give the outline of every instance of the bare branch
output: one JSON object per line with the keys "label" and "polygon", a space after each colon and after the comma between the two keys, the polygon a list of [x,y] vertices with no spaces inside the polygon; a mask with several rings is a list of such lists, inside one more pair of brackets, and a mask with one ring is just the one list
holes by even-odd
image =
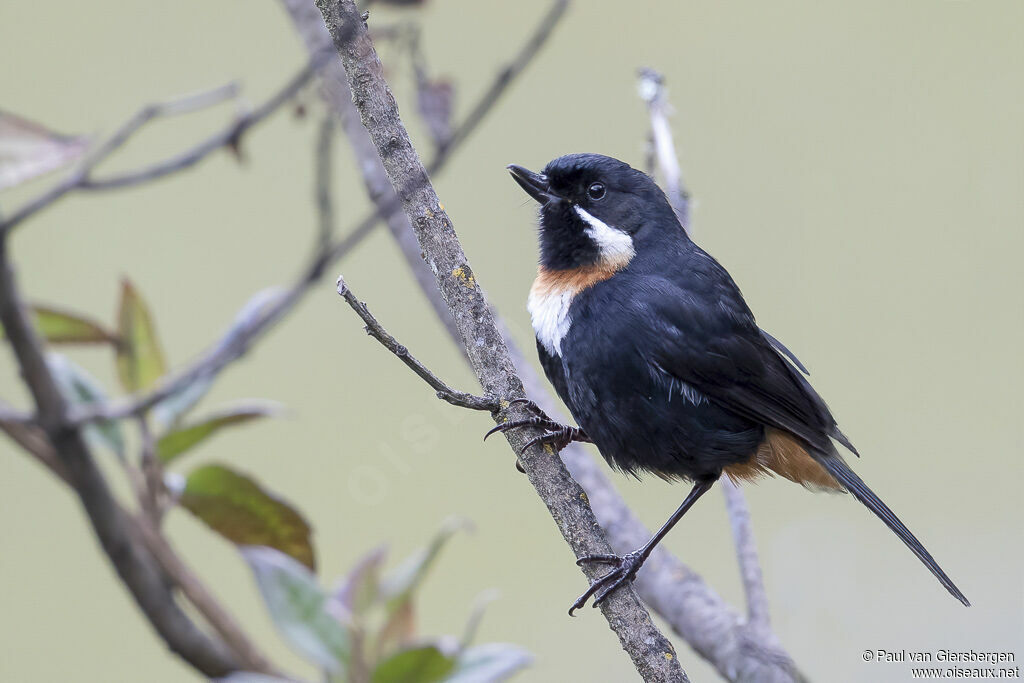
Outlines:
{"label": "bare branch", "polygon": [[[487,394],[507,399],[524,398],[523,388],[490,311],[449,220],[399,118],[393,97],[381,74],[382,68],[355,4],[350,0],[317,0],[342,61],[362,120],[370,133],[394,187],[413,226],[421,248],[449,308],[472,367]],[[548,507],[563,536],[577,555],[609,552],[609,548],[579,486],[572,480],[559,458],[537,445],[526,450],[520,460],[531,482]],[[615,592],[600,608],[643,678],[654,681],[686,681],[670,643],[657,629],[631,589]],[[524,429],[505,434],[516,453],[538,432]],[[512,418],[526,417],[526,409],[518,408]]]}
{"label": "bare branch", "polygon": [[0,402],[0,413],[6,412],[6,416],[0,416],[0,428],[6,435],[56,476],[66,483],[70,483],[68,476],[42,429],[34,423],[32,418],[9,408],[6,403]]}
{"label": "bare branch", "polygon": [[671,111],[662,75],[653,69],[643,67],[639,72],[638,90],[641,98],[646,102],[651,122],[651,129],[655,156],[662,176],[662,182],[669,200],[687,234],[691,234],[689,195],[684,185],[668,119]]}
{"label": "bare branch", "polygon": [[453,405],[474,410],[497,412],[501,407],[498,401],[487,397],[478,396],[452,389],[409,353],[407,348],[401,344],[383,328],[369,311],[365,303],[361,302],[350,290],[343,279],[339,276],[336,290],[364,322],[367,333],[395,355],[418,376],[434,389],[438,397]]}
{"label": "bare branch", "polygon": [[770,626],[769,607],[758,557],[749,510],[744,495],[738,486],[727,476],[722,476],[721,481],[733,535],[741,577],[744,588],[747,606],[747,623],[752,630],[768,630]]}
{"label": "bare branch", "polygon": [[[353,231],[345,246],[346,251],[359,243],[382,218],[402,252],[417,282],[440,319],[457,342],[458,334],[445,304],[436,294],[434,276],[420,257],[420,249],[407,216],[402,210],[372,141],[359,120],[341,61],[337,59],[326,64],[320,73],[322,95],[331,110],[338,116],[355,155],[370,198],[377,209]],[[443,168],[451,156],[482,123],[510,86],[538,54],[565,13],[568,0],[555,0],[515,56],[500,69],[492,82],[479,97],[467,116],[437,150],[426,167],[431,176]],[[332,47],[332,41],[315,6],[304,0],[281,0],[310,55]],[[333,254],[340,255],[342,251],[340,244]]]}
{"label": "bare branch", "polygon": [[142,515],[137,515],[130,518],[134,526],[133,530],[140,542],[145,545],[162,568],[203,617],[226,643],[239,655],[247,670],[273,675],[279,675],[277,671],[263,655],[238,624],[181,558],[169,542],[154,525],[152,520]]}
{"label": "bare branch", "polygon": [[206,92],[161,103],[146,105],[119,128],[112,136],[99,146],[66,178],[0,221],[0,233],[6,233],[30,216],[46,208],[69,193],[75,191],[97,191],[126,187],[154,180],[190,168],[218,149],[227,146],[237,145],[245,132],[268,117],[289,100],[312,78],[318,67],[331,55],[323,53],[314,56],[311,62],[263,104],[252,111],[239,116],[229,125],[183,152],[158,162],[134,170],[99,178],[93,176],[94,169],[123,145],[145,125],[158,118],[189,112],[215,104],[236,96],[238,91],[237,85],[231,84]]}
{"label": "bare branch", "polygon": [[13,269],[8,259],[6,233],[0,231],[0,318],[24,379],[35,401],[39,421],[69,481],[77,493],[104,550],[149,621],[171,649],[197,669],[209,677],[223,676],[240,668],[237,658],[221,640],[211,638],[195,625],[177,604],[164,574],[149,553],[133,541],[129,519],[115,501],[79,430],[69,426],[66,420],[67,406],[45,361],[42,342],[32,324],[18,289]]}
{"label": "bare branch", "polygon": [[[389,186],[389,196],[384,198],[342,238],[332,243],[327,251],[318,251],[290,288],[246,325],[233,327],[218,341],[189,365],[167,378],[150,392],[120,401],[74,408],[69,421],[77,425],[100,420],[118,419],[141,414],[196,381],[214,378],[232,362],[240,357],[296,305],[319,278],[324,268],[351,252],[374,230],[383,218],[398,215],[401,219],[404,232],[395,227],[394,234],[412,234],[407,219],[399,210],[401,205]],[[553,25],[542,23],[513,60],[503,67],[499,75],[473,108],[470,115],[456,128],[448,145],[434,156],[427,167],[431,174],[441,171],[464,142],[486,117],[515,78],[520,74],[549,36]],[[326,46],[333,58],[335,53],[320,17],[313,6],[299,0],[283,0],[299,31],[307,41],[307,50],[314,55],[321,55]],[[339,83],[344,89],[330,96],[329,102],[343,102],[351,109],[351,98],[340,63],[335,57],[322,65],[324,84]],[[564,11],[567,0],[557,0],[544,21],[557,21]],[[419,262],[418,246],[403,243],[403,251],[414,255],[415,262]],[[319,39],[311,26],[321,31]],[[438,311],[447,316],[447,309],[443,307]],[[432,286],[433,275],[426,282]],[[316,23],[310,24],[310,15]]]}
{"label": "bare branch", "polygon": [[333,117],[329,115],[324,117],[320,127],[315,154],[315,173],[316,183],[315,196],[319,219],[319,238],[317,246],[317,252],[318,256],[329,252],[335,225],[334,207],[331,194],[333,162],[333,140],[335,125]]}

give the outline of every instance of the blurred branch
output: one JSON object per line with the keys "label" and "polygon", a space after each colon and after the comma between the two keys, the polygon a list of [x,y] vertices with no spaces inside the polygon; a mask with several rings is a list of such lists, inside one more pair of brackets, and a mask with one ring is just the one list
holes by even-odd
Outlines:
{"label": "blurred branch", "polygon": [[[361,118],[375,144],[389,178],[413,226],[422,251],[457,327],[463,347],[485,393],[507,400],[524,397],[523,388],[493,317],[447,216],[399,118],[393,96],[381,74],[382,68],[355,4],[350,0],[318,0],[317,4],[343,62]],[[520,459],[532,484],[549,509],[561,533],[577,556],[610,551],[583,493],[565,469],[559,458],[538,445],[527,449]],[[686,681],[670,643],[657,629],[632,590],[616,591],[600,608],[639,672],[647,680]],[[505,434],[516,453],[522,449],[528,439],[537,435],[537,430],[519,430]],[[519,406],[509,418],[526,417],[527,410]]]}
{"label": "blurred branch", "polygon": [[[434,276],[420,257],[420,248],[409,221],[396,196],[372,141],[360,121],[340,58],[326,63],[320,73],[321,92],[330,110],[339,118],[356,158],[369,196],[376,210],[353,231],[346,249],[353,247],[383,218],[428,301],[453,338],[457,340],[458,335],[446,305],[436,295]],[[492,81],[443,145],[439,145],[433,157],[426,165],[428,174],[432,176],[443,168],[452,155],[480,125],[516,79],[533,60],[548,40],[563,16],[569,0],[555,0],[511,60],[501,67]],[[332,47],[332,40],[316,7],[305,0],[281,0],[310,55]],[[332,259],[343,254],[341,248],[335,249]]]}
{"label": "blurred branch", "polygon": [[[290,288],[243,324],[233,326],[221,339],[189,365],[165,379],[153,391],[123,400],[78,407],[73,410],[70,421],[77,425],[100,420],[118,419],[141,414],[196,381],[211,379],[240,357],[296,305],[319,278],[324,268],[351,252],[375,229],[382,219],[387,219],[408,260],[420,265],[419,248],[413,239],[410,225],[393,190],[387,182],[387,192],[378,195],[373,209],[342,238],[318,249]],[[434,155],[427,167],[431,175],[443,170],[454,154],[486,117],[515,78],[520,74],[549,36],[553,27],[564,12],[568,0],[557,0],[526,44],[509,63],[505,65],[463,122],[457,126],[448,145]],[[340,115],[343,106],[351,109],[351,97],[340,62],[336,57],[320,16],[313,5],[300,0],[282,0],[300,33],[307,42],[307,50],[314,55],[330,54],[321,65],[325,95],[335,113]],[[417,266],[426,273],[424,282],[433,289],[433,275],[422,265]],[[448,318],[446,307],[434,309]],[[321,236],[326,228],[321,219]]]}
{"label": "blurred branch", "polygon": [[453,405],[474,410],[497,412],[501,406],[495,399],[477,396],[452,389],[409,353],[407,348],[401,344],[383,328],[369,311],[365,303],[361,302],[350,290],[343,279],[339,277],[337,291],[364,322],[367,333],[395,355],[418,376],[434,389],[438,397]]}
{"label": "blurred branch", "polygon": [[130,518],[134,526],[133,531],[174,583],[216,632],[240,657],[245,664],[246,669],[272,675],[278,674],[276,670],[265,658],[232,616],[228,613],[204,584],[185,563],[156,526],[154,521],[142,514]]}
{"label": "blurred branch", "polygon": [[320,127],[315,153],[315,175],[316,181],[315,196],[319,219],[319,238],[317,246],[318,256],[329,252],[335,225],[335,218],[331,190],[333,182],[333,140],[335,125],[333,117],[329,115],[324,117]]}
{"label": "blurred branch", "polygon": [[652,68],[641,68],[638,73],[638,89],[640,96],[647,105],[650,118],[654,152],[667,196],[687,234],[691,234],[689,195],[684,185],[668,119],[672,111],[667,96],[663,76]]}
{"label": "blurred branch", "polygon": [[[692,623],[673,625],[677,632],[699,634],[701,641],[710,647],[705,654],[729,680],[800,681],[803,677],[770,628],[769,608],[748,508],[743,492],[726,475],[721,481],[733,535],[747,607],[745,620],[729,608],[729,632],[708,641],[706,627],[701,633]],[[670,202],[687,233],[691,233],[689,195],[682,181],[677,155],[668,121],[668,115],[671,111],[663,76],[653,69],[643,68],[638,71],[638,89],[640,96],[647,104],[650,117],[656,158]],[[660,590],[653,599],[664,600],[666,593]],[[681,615],[692,615],[694,611],[687,609]],[[677,611],[684,606],[680,601],[676,606]],[[658,610],[671,622],[673,618]]]}
{"label": "blurred branch", "polygon": [[242,667],[223,641],[209,637],[178,607],[167,578],[150,553],[133,540],[130,520],[114,499],[101,472],[96,465],[80,431],[67,423],[67,405],[45,360],[43,345],[29,317],[8,257],[6,232],[0,232],[0,318],[23,377],[36,405],[38,419],[69,482],[76,492],[104,550],[149,621],[171,649],[191,665],[209,677],[223,676]]}
{"label": "blurred branch", "polygon": [[12,440],[60,479],[66,483],[70,483],[67,474],[56,455],[44,432],[36,425],[31,417],[12,409],[5,403],[0,400],[0,429]]}
{"label": "blurred branch", "polygon": [[770,629],[769,607],[756,547],[749,510],[742,490],[726,475],[721,481],[733,535],[741,577],[744,588],[747,606],[747,627],[758,631]]}
{"label": "blurred branch", "polygon": [[184,151],[161,161],[129,171],[98,178],[93,175],[95,168],[115,152],[148,123],[159,118],[187,113],[211,106],[237,96],[239,87],[233,83],[209,91],[164,102],[146,105],[120,127],[113,135],[100,145],[66,178],[16,210],[0,222],[0,234],[5,234],[27,218],[46,208],[73,191],[98,191],[126,187],[155,180],[191,167],[201,161],[213,152],[224,147],[237,147],[246,131],[264,120],[292,98],[312,78],[320,64],[331,57],[330,53],[321,53],[313,56],[308,64],[276,93],[256,109],[237,116],[231,124]]}
{"label": "blurred branch", "polygon": [[[401,215],[397,198],[381,203],[341,240],[330,241],[330,205],[323,221],[316,251],[293,286],[251,316],[232,327],[211,349],[151,392],[122,401],[70,409],[57,394],[43,402],[48,406],[62,405],[57,430],[78,440],[74,452],[88,460],[89,493],[78,490],[108,554],[155,627],[175,651],[209,676],[235,669],[234,660],[219,642],[205,638],[172,603],[166,578],[179,587],[250,670],[268,673],[274,671],[205,588],[176,555],[158,531],[131,517],[113,501],[77,430],[89,421],[140,416],[158,403],[198,381],[214,378],[293,308],[321,274],[327,264],[347,254],[367,236],[385,215]],[[0,243],[13,227],[73,191],[115,189],[154,180],[191,167],[217,149],[237,146],[243,133],[271,114],[295,95],[323,62],[336,54],[327,39],[326,57],[312,49],[310,64],[264,104],[183,153],[135,170],[97,179],[92,170],[130,139],[140,128],[153,119],[198,109],[235,96],[238,88],[234,84],[205,93],[145,107],[91,154],[68,178],[0,221]],[[45,432],[33,423],[36,418],[4,406],[0,413],[0,428],[61,479],[76,486]],[[445,146],[429,162],[433,173],[441,170],[458,147],[482,121],[506,89],[534,54],[523,51],[507,65]],[[323,189],[329,185],[329,152],[323,148],[331,132],[325,123],[318,146],[318,175]],[[145,546],[118,550],[127,544],[126,528],[144,541]],[[547,26],[530,40],[538,49],[552,26]],[[49,396],[45,382],[35,385],[42,396]],[[482,409],[486,400],[466,395]],[[157,577],[153,559],[167,575]],[[167,594],[163,598],[152,592],[157,586]],[[559,15],[567,2],[554,3]],[[448,395],[460,399],[460,391]],[[162,609],[166,614],[150,615]]]}

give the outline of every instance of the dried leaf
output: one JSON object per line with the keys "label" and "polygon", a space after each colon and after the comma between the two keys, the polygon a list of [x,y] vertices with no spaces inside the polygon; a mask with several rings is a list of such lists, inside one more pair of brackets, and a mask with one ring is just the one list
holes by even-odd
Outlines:
{"label": "dried leaf", "polygon": [[243,424],[247,422],[280,414],[280,405],[272,402],[266,402],[259,404],[250,404],[224,409],[192,423],[173,430],[161,436],[156,443],[156,454],[165,465],[170,462],[225,427]]}
{"label": "dried leaf", "polygon": [[315,568],[314,550],[310,539],[311,528],[295,508],[268,493],[250,478],[231,469],[220,465],[208,465],[191,471],[179,500],[180,504],[191,512],[213,530],[237,545],[267,546],[293,557],[311,570]]}
{"label": "dried leaf", "polygon": [[118,349],[117,364],[119,378],[125,390],[132,392],[152,388],[166,372],[166,364],[151,315],[146,304],[130,281],[126,279],[122,283],[122,295],[118,314],[119,326],[119,334],[122,342]]}
{"label": "dried leaf", "polygon": [[81,157],[88,147],[88,141],[85,137],[60,135],[34,122],[0,110],[0,190],[10,188],[57,169]]}
{"label": "dried leaf", "polygon": [[494,683],[505,680],[532,663],[532,657],[526,650],[510,644],[492,643],[465,649],[458,657],[454,671],[444,679],[444,683]]}
{"label": "dried leaf", "polygon": [[400,651],[384,660],[374,669],[371,679],[371,683],[436,683],[443,680],[455,668],[456,662],[453,654],[446,654],[438,644],[427,644]]}
{"label": "dried leaf", "polygon": [[309,569],[288,556],[271,548],[252,546],[239,549],[251,568],[275,626],[288,644],[306,659],[331,672],[336,672],[344,668],[351,656],[351,640],[346,626],[324,609],[328,598]]}
{"label": "dried leaf", "polygon": [[[47,353],[47,363],[64,397],[70,404],[82,406],[106,402],[106,394],[101,384],[83,369],[61,354]],[[125,449],[124,440],[119,424],[115,421],[96,421],[85,426],[84,433],[91,442],[100,444],[110,449],[123,459]]]}

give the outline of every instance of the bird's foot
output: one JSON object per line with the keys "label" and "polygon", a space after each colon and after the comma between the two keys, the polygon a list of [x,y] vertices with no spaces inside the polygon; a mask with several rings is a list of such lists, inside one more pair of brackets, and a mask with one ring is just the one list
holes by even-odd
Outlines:
{"label": "bird's foot", "polygon": [[497,425],[485,434],[484,441],[493,434],[499,432],[504,432],[521,427],[538,427],[547,430],[542,434],[532,439],[525,444],[520,451],[520,455],[532,446],[538,444],[551,444],[557,453],[573,441],[591,442],[590,438],[582,429],[561,424],[547,416],[534,402],[528,399],[516,399],[509,403],[509,407],[518,403],[524,403],[527,409],[536,414],[527,418],[505,422]]}
{"label": "bird's foot", "polygon": [[613,591],[623,585],[633,581],[638,571],[646,559],[640,549],[623,556],[608,554],[590,555],[579,558],[576,564],[582,566],[588,563],[615,565],[613,569],[593,582],[586,592],[577,599],[570,608],[568,613],[572,617],[575,610],[582,608],[590,597],[594,596],[592,606],[596,608]]}

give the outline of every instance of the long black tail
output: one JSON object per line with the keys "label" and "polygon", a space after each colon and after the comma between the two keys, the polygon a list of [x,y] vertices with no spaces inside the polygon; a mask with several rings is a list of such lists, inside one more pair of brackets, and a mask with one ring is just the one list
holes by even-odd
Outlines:
{"label": "long black tail", "polygon": [[932,556],[897,517],[843,461],[836,453],[816,458],[847,490],[885,523],[908,547],[922,562],[946,589],[952,595],[967,607],[971,603],[939,566]]}

